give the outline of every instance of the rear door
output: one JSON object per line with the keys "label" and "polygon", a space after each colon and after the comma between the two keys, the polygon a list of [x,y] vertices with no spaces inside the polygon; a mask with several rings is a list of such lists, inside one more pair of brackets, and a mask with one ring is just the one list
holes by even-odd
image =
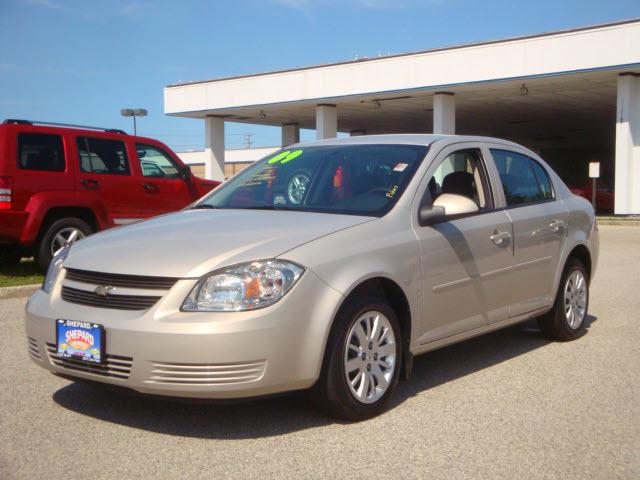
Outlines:
{"label": "rear door", "polygon": [[179,210],[191,203],[197,196],[190,190],[190,186],[185,179],[183,166],[178,163],[165,149],[160,146],[145,142],[135,142],[136,155],[143,180],[143,185],[146,201],[155,213],[159,214]]}
{"label": "rear door", "polygon": [[124,140],[105,136],[77,136],[76,140],[77,160],[79,164],[78,186],[80,194],[90,198],[93,202],[101,204],[106,208],[108,217],[114,225],[127,224],[151,216],[154,212],[149,206],[141,178],[132,174],[131,163],[131,152],[128,151]]}
{"label": "rear door", "polygon": [[489,148],[501,180],[506,210],[513,223],[514,237],[514,264],[511,312],[511,317],[533,311],[552,304],[554,296],[553,287],[555,275],[562,247],[567,234],[568,218],[568,210],[563,202],[556,198],[552,183],[545,167],[537,160],[521,151],[497,145]]}
{"label": "rear door", "polygon": [[431,202],[445,192],[469,197],[479,206],[479,212],[459,218],[454,217],[435,225],[414,227],[420,246],[420,260],[423,282],[423,331],[418,341],[424,344],[481,327],[488,324],[508,318],[509,290],[511,286],[510,272],[513,260],[511,238],[511,222],[506,212],[495,207],[487,166],[479,143],[463,143],[445,148],[436,158],[433,163],[435,170],[430,170],[423,181],[424,196],[421,202]]}
{"label": "rear door", "polygon": [[38,129],[32,129],[32,127],[21,126],[21,130],[17,131],[14,144],[16,148],[14,155],[8,155],[7,161],[16,161],[15,175],[13,179],[12,200],[14,210],[21,210],[26,208],[29,201],[33,196],[41,192],[64,191],[72,192],[75,190],[73,170],[72,166],[67,162],[69,146],[60,133],[54,130]]}

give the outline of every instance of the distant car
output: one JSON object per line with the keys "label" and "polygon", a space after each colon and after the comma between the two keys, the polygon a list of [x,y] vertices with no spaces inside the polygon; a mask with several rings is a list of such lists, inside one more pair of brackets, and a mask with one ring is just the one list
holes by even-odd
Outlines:
{"label": "distant car", "polygon": [[[608,213],[613,213],[614,209],[615,194],[610,189],[602,187],[596,187],[596,207],[599,212]],[[573,193],[587,199],[590,203],[592,198],[592,187],[590,179],[583,187],[569,187],[572,192]]]}
{"label": "distant car", "polygon": [[6,120],[0,127],[0,262],[15,262],[22,256],[33,255],[45,269],[55,252],[65,245],[97,231],[184,208],[220,183],[194,177],[190,171],[166,145],[153,139],[128,135],[119,130],[78,128],[20,120]]}
{"label": "distant car", "polygon": [[361,136],[292,146],[254,164],[186,210],[98,234],[63,249],[52,262],[42,288],[29,299],[25,324],[31,360],[61,376],[117,385],[148,394],[210,398],[241,398],[305,388],[332,415],[351,420],[366,419],[384,410],[400,377],[409,377],[413,356],[503,327],[537,317],[544,334],[555,340],[574,340],[586,331],[590,283],[598,257],[598,232],[591,204],[572,194],[556,174],[535,153],[511,142],[481,137],[422,135]]}

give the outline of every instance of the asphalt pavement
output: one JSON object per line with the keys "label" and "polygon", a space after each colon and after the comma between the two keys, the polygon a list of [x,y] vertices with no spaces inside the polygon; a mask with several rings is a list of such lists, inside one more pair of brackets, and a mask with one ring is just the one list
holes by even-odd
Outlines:
{"label": "asphalt pavement", "polygon": [[417,478],[455,479],[459,478],[514,479],[532,478],[583,479],[640,478],[640,227],[601,227],[601,257],[592,287],[588,333],[571,343],[551,343],[542,338],[533,321],[418,357],[411,380],[400,384],[392,410],[375,419],[355,424],[336,423],[313,410],[304,393],[232,405],[183,404],[126,396],[61,379],[35,366],[28,358],[23,329],[24,299],[0,300],[0,479],[140,479],[313,478],[352,479]]}

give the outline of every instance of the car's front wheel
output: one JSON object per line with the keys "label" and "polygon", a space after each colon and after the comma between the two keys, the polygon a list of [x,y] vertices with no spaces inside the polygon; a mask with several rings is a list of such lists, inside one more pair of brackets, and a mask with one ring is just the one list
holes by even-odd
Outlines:
{"label": "car's front wheel", "polygon": [[565,341],[572,340],[582,335],[586,328],[586,322],[589,300],[589,287],[588,274],[582,262],[574,258],[569,258],[561,278],[553,308],[549,312],[539,319],[539,325],[545,336],[554,340]]}
{"label": "car's front wheel", "polygon": [[356,301],[350,301],[337,316],[327,347],[326,356],[321,377],[312,393],[316,401],[330,415],[347,420],[361,420],[373,417],[384,411],[393,393],[398,382],[402,353],[401,334],[397,317],[392,308],[385,302],[375,298],[367,298]]}

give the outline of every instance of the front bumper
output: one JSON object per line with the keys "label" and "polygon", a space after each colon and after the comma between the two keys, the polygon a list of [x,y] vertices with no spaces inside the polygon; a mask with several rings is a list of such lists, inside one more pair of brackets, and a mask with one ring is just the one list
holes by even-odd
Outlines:
{"label": "front bumper", "polygon": [[[319,376],[326,341],[334,314],[341,303],[342,295],[324,283],[311,271],[307,270],[300,280],[282,300],[272,306],[251,312],[197,313],[180,312],[180,305],[195,283],[195,279],[178,281],[156,305],[145,311],[123,311],[85,306],[67,302],[60,297],[61,280],[50,295],[41,290],[34,293],[26,306],[26,332],[31,360],[44,368],[59,374],[121,386],[146,394],[201,398],[239,398],[257,396],[311,387]],[[93,367],[58,358],[55,352],[55,322],[57,318],[93,322],[105,326],[107,360],[103,366]]]}

